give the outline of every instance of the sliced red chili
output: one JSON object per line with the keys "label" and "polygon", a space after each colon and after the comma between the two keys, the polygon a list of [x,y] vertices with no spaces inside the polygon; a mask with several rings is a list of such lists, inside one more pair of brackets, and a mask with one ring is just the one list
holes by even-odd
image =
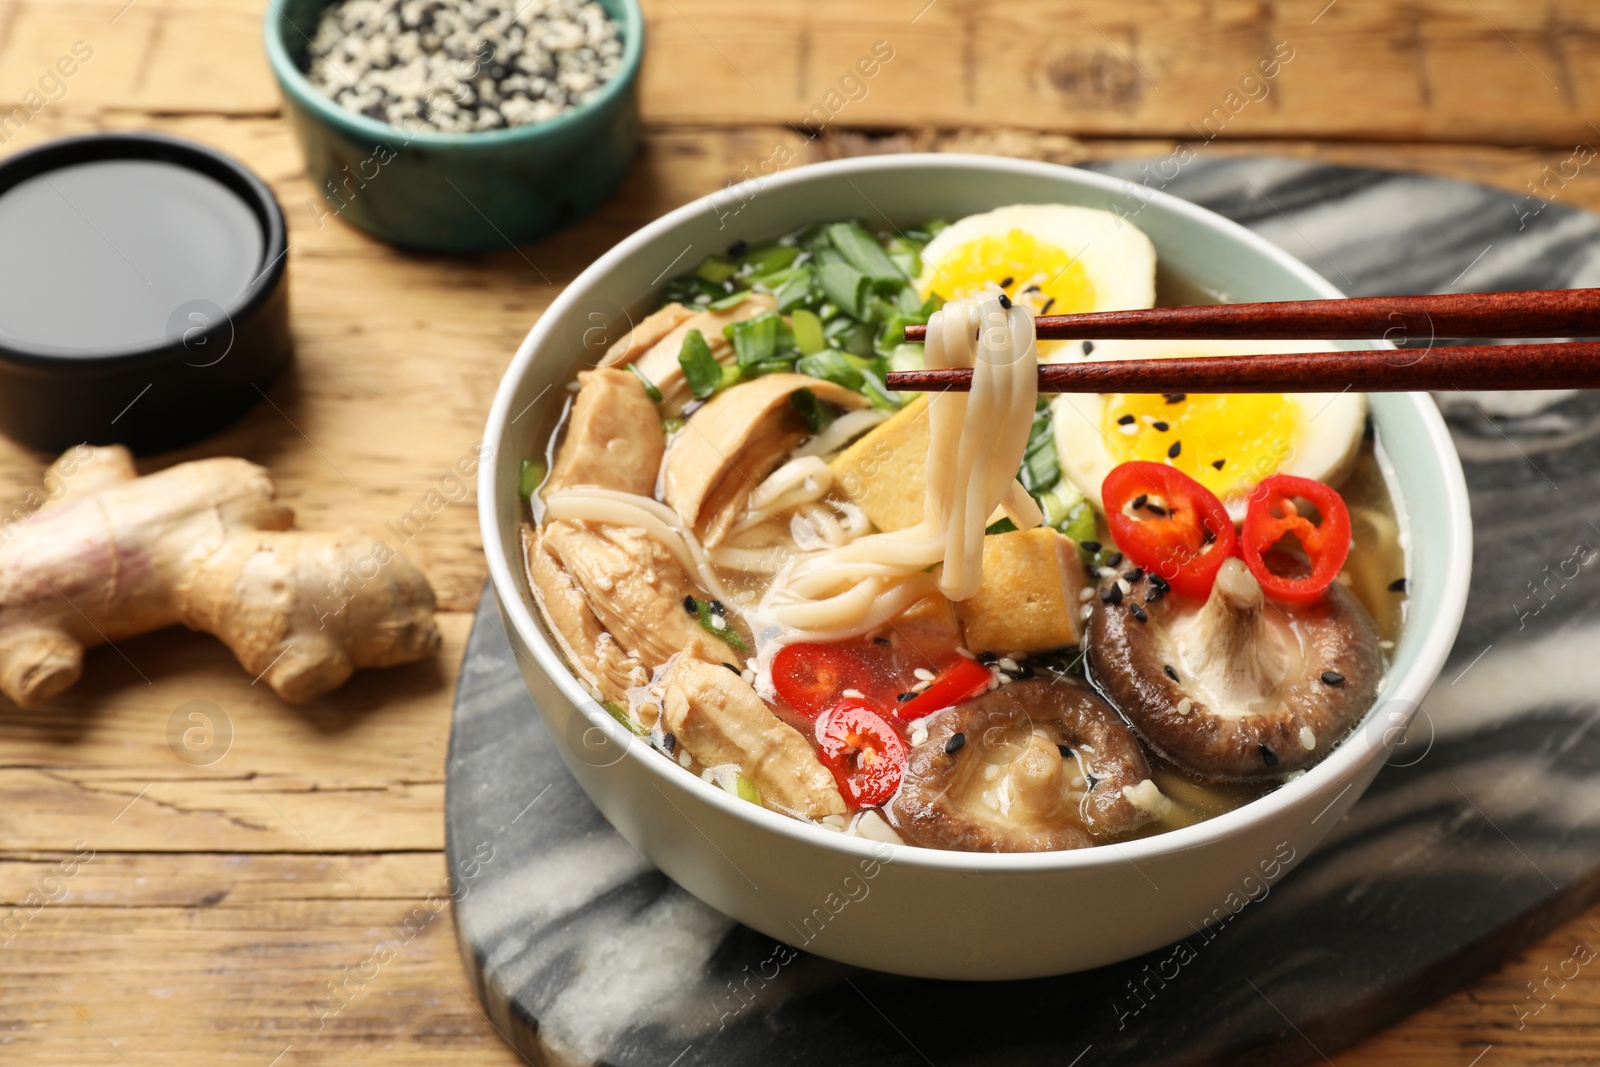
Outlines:
{"label": "sliced red chili", "polygon": [[947,707],[953,706],[986,690],[993,676],[986,666],[963,656],[957,656],[942,669],[927,688],[910,700],[897,706],[896,710],[900,719],[907,722],[920,718]]}
{"label": "sliced red chili", "polygon": [[[1351,525],[1348,510],[1340,494],[1330,486],[1312,479],[1280,474],[1264,480],[1252,491],[1241,539],[1241,555],[1267,595],[1293,604],[1317,600],[1338,575],[1348,556],[1351,544]],[[1302,576],[1284,576],[1272,570],[1268,555],[1285,537],[1293,535],[1311,565],[1309,573]],[[1315,523],[1296,505],[1296,497],[1310,502],[1320,519]]]}
{"label": "sliced red chili", "polygon": [[1177,594],[1197,598],[1207,597],[1223,562],[1235,552],[1237,537],[1231,520],[1222,502],[1202,484],[1172,466],[1146,461],[1129,461],[1114,468],[1103,481],[1102,494],[1108,526],[1119,549],[1134,564],[1164,579]]}
{"label": "sliced red chili", "polygon": [[875,709],[871,701],[846,697],[821,714],[816,722],[816,737],[820,758],[834,776],[843,797],[852,808],[879,806],[888,801],[898,788],[907,762],[906,747],[894,727]]}
{"label": "sliced red chili", "polygon": [[797,643],[785,646],[776,653],[772,667],[773,682],[778,694],[789,706],[807,716],[815,716],[835,703],[847,688],[865,691],[872,675],[868,665],[851,650],[837,645]]}

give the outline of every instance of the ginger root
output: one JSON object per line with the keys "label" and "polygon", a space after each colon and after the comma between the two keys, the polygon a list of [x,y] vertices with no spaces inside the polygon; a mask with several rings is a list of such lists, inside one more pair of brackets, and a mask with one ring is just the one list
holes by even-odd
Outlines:
{"label": "ginger root", "polygon": [[358,668],[393,666],[420,660],[438,649],[434,593],[419,570],[381,542],[359,533],[292,531],[293,511],[278,501],[268,471],[243,459],[219,458],[188,462],[139,478],[127,449],[81,446],[64,454],[46,471],[44,506],[19,521],[0,524],[0,691],[25,708],[59,695],[81,678],[84,649],[180,623],[222,639],[244,668],[292,704],[335,690]]}

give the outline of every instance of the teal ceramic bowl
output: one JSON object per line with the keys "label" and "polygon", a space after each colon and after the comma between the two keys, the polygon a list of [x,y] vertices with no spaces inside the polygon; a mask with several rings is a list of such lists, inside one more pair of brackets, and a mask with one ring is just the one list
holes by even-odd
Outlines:
{"label": "teal ceramic bowl", "polygon": [[469,133],[413,132],[348,111],[314,89],[302,68],[319,15],[331,0],[269,0],[264,27],[266,53],[281,90],[286,114],[300,143],[311,183],[323,199],[310,205],[320,224],[336,216],[392,244],[426,251],[455,252],[485,251],[535,240],[571,224],[599,206],[619,185],[635,155],[639,126],[636,85],[643,47],[643,21],[637,0],[599,0],[618,27],[624,49],[620,70],[593,100],[552,120],[508,129]]}

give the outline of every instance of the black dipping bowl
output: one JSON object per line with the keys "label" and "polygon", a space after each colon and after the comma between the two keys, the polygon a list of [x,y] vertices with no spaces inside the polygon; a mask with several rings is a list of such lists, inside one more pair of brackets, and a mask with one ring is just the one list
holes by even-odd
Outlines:
{"label": "black dipping bowl", "polygon": [[29,447],[58,452],[79,443],[122,444],[145,453],[178,447],[221,429],[259,400],[291,359],[286,276],[286,227],[281,209],[267,186],[235,160],[199,144],[157,134],[119,133],[64,138],[0,161],[0,353],[0,430]]}

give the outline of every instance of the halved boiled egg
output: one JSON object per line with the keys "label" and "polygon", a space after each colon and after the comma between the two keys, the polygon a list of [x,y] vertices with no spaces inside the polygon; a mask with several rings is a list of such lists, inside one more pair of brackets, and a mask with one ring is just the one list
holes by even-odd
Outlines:
{"label": "halved boiled egg", "polygon": [[[946,300],[970,296],[996,285],[1014,302],[1037,314],[1068,314],[1153,307],[1155,297],[1155,250],[1148,236],[1113,212],[1059,204],[1020,204],[962,218],[935,235],[922,252],[923,269],[916,286],[924,299],[935,293]],[[1065,342],[1039,342],[1040,355],[1049,356],[1064,346]]]}
{"label": "halved boiled egg", "polygon": [[[1285,473],[1335,484],[1347,473],[1361,446],[1368,411],[1364,394],[1347,392],[1335,394],[1060,394],[1052,403],[1052,425],[1062,472],[1097,506],[1103,506],[1100,486],[1111,469],[1125,461],[1140,460],[1170,464],[1199,481],[1219,497],[1237,522],[1243,517],[1250,489],[1272,474]],[[1089,360],[1184,357],[1332,350],[1332,345],[1319,341],[1138,340],[1092,342]]]}

